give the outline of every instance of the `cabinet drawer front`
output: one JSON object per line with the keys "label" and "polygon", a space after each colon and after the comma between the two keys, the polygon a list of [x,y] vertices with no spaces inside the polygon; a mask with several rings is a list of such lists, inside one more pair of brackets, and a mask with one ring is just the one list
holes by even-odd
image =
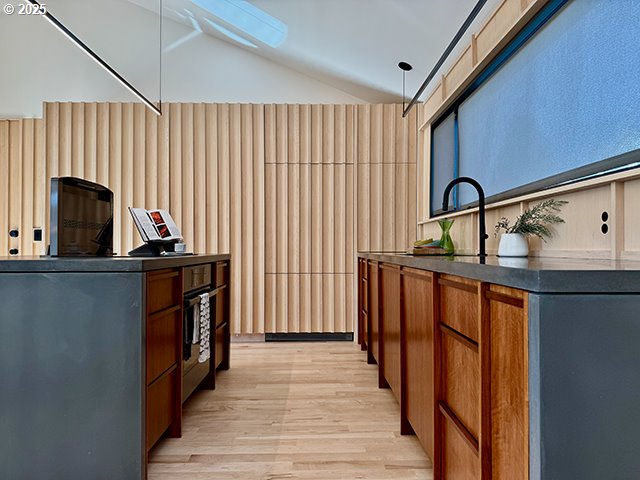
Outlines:
{"label": "cabinet drawer front", "polygon": [[224,358],[225,348],[224,350],[225,339],[225,335],[226,325],[222,325],[216,329],[215,336],[215,367],[213,368],[218,368],[222,362]]}
{"label": "cabinet drawer front", "polygon": [[226,317],[225,313],[227,308],[227,301],[226,299],[227,287],[216,294],[215,299],[215,325],[218,326],[222,324],[226,321]]}
{"label": "cabinet drawer front", "polygon": [[442,415],[442,467],[443,479],[466,480],[479,480],[481,477],[481,467],[479,457],[476,451],[468,444],[452,422]]}
{"label": "cabinet drawer front", "polygon": [[449,334],[442,332],[442,399],[477,440],[480,428],[480,379],[479,354]]}
{"label": "cabinet drawer front", "polygon": [[177,369],[155,382],[147,388],[146,409],[146,447],[148,451],[157,441],[167,429],[173,420],[173,394],[177,377],[178,369]]}
{"label": "cabinet drawer front", "polygon": [[147,384],[149,384],[173,365],[177,363],[179,359],[179,346],[182,340],[181,331],[181,321],[182,309],[178,309],[166,315],[153,316],[148,319],[147,326],[146,356],[147,366]]}
{"label": "cabinet drawer front", "polygon": [[479,304],[479,283],[457,277],[443,275],[438,282],[440,285],[440,322],[447,325],[475,341],[479,343],[479,317],[480,313]]}
{"label": "cabinet drawer front", "polygon": [[229,262],[218,262],[216,265],[216,287],[228,284],[229,272]]}
{"label": "cabinet drawer front", "polygon": [[182,301],[182,288],[180,274],[179,270],[164,270],[161,271],[149,273],[147,277],[147,313],[152,314],[174,305],[180,305]]}
{"label": "cabinet drawer front", "polygon": [[183,277],[183,281],[184,291],[194,290],[211,285],[211,277],[212,273],[211,268],[211,264],[204,264],[202,265],[197,265],[186,267],[184,268]]}

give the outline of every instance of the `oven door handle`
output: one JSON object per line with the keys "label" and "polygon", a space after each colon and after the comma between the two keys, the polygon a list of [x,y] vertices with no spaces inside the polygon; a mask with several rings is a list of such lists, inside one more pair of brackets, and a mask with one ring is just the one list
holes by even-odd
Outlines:
{"label": "oven door handle", "polygon": [[[200,302],[200,295],[202,294],[198,294],[191,297],[188,297],[184,299],[184,308],[189,308]],[[205,293],[207,293],[209,297],[213,296],[217,291],[219,289],[214,289],[212,290]]]}

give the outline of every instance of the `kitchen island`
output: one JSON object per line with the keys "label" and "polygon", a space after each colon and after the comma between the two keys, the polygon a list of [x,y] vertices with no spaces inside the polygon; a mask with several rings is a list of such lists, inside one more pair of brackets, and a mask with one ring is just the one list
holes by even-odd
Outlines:
{"label": "kitchen island", "polygon": [[358,259],[359,337],[370,362],[379,364],[379,386],[390,387],[401,406],[401,433],[415,433],[434,463],[434,478],[497,479],[634,479],[640,471],[640,461],[635,444],[640,422],[640,268],[639,262],[546,258],[421,257],[402,254],[360,253]]}
{"label": "kitchen island", "polygon": [[[0,398],[0,477],[15,479],[56,478],[145,479],[147,452],[162,435],[180,436],[182,400],[183,291],[195,281],[212,286],[211,367],[201,385],[206,388],[214,387],[215,370],[229,368],[228,278],[230,254],[140,258],[127,257],[95,258],[12,257],[0,259],[0,379],[2,391]],[[221,318],[214,322],[217,306],[222,307]]]}

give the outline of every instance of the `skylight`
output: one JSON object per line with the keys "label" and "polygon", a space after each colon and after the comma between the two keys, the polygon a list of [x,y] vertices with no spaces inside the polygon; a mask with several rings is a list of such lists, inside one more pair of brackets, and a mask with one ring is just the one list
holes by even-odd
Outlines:
{"label": "skylight", "polygon": [[[282,44],[288,35],[288,27],[284,23],[268,14],[245,0],[191,0],[192,3],[205,10],[230,26],[239,30],[254,39],[275,49]],[[212,26],[231,38],[242,43],[238,36],[226,29],[220,31],[221,26],[217,22],[206,19]]]}
{"label": "skylight", "polygon": [[233,40],[243,45],[248,46],[253,48],[257,48],[257,45],[242,37],[229,30],[213,21],[207,18],[203,19],[212,27],[228,37]]}

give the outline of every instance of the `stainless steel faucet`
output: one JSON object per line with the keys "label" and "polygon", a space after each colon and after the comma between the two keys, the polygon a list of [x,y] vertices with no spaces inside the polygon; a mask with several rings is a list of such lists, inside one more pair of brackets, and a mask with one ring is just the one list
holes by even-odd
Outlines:
{"label": "stainless steel faucet", "polygon": [[461,183],[467,183],[473,186],[477,191],[479,199],[479,211],[478,215],[479,219],[479,257],[486,257],[486,240],[488,236],[486,232],[485,215],[485,197],[484,192],[480,184],[474,179],[470,177],[458,177],[450,182],[445,188],[443,196],[443,211],[447,213],[448,209],[450,192],[455,185]]}

